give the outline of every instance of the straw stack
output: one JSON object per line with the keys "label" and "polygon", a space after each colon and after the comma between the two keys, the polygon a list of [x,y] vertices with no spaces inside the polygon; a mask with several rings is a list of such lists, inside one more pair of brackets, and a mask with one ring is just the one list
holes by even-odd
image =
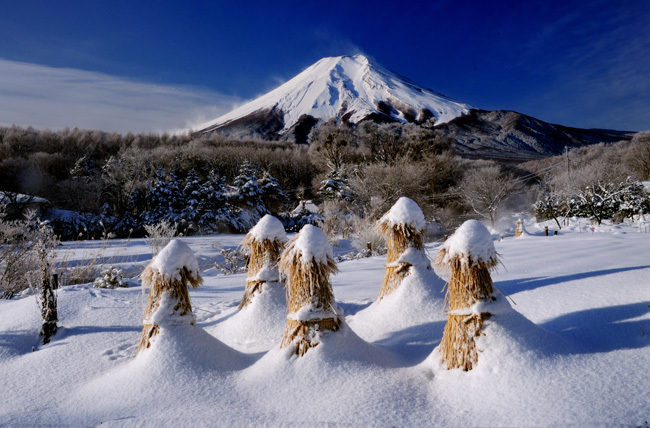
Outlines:
{"label": "straw stack", "polygon": [[[414,254],[418,260],[428,260],[424,252],[423,237],[423,232],[426,225],[422,211],[414,201],[406,197],[401,197],[385,215],[376,223],[376,231],[386,239],[388,252],[387,257],[386,271],[379,296],[379,300],[391,293],[398,288],[402,281],[409,273],[409,269],[412,265],[409,258],[413,259]],[[404,257],[408,251],[410,257]]]}
{"label": "straw stack", "polygon": [[161,326],[167,326],[177,324],[194,324],[195,320],[192,309],[188,292],[188,284],[195,288],[202,284],[203,280],[199,272],[198,264],[191,249],[185,244],[178,240],[172,240],[159,254],[154,257],[141,276],[142,286],[150,288],[145,312],[143,329],[138,349],[138,353],[143,349],[151,347],[151,339],[159,333]]}
{"label": "straw stack", "polygon": [[517,219],[516,223],[515,238],[518,238],[523,235],[523,225],[521,220],[519,219]]}
{"label": "straw stack", "polygon": [[310,225],[305,225],[299,234],[289,241],[286,248],[282,254],[279,264],[280,271],[286,275],[288,316],[282,341],[281,348],[295,346],[294,354],[301,356],[320,343],[320,335],[330,331],[338,330],[342,321],[334,299],[332,287],[329,278],[331,274],[338,272],[332,253],[332,249],[324,233],[317,227]]}
{"label": "straw stack", "polygon": [[485,303],[495,300],[493,296],[494,290],[490,272],[499,262],[490,234],[480,222],[473,220],[468,220],[441,247],[435,259],[436,268],[445,270],[450,274],[446,298],[448,305],[448,321],[445,327],[440,347],[441,360],[449,369],[460,368],[466,371],[471,370],[478,360],[478,351],[475,339],[480,336],[483,322],[491,316]]}
{"label": "straw stack", "polygon": [[244,295],[239,306],[240,310],[249,305],[252,301],[255,295],[262,293],[265,283],[279,283],[279,273],[277,267],[278,261],[287,239],[283,225],[278,219],[270,215],[265,215],[248,233],[241,244],[249,252],[248,273]]}

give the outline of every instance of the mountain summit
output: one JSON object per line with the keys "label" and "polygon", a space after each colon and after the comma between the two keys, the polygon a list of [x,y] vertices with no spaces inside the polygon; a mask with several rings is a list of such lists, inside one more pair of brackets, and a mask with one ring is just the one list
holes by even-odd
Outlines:
{"label": "mountain summit", "polygon": [[269,138],[287,137],[291,135],[298,141],[304,139],[312,126],[318,122],[336,118],[346,122],[357,123],[365,119],[386,122],[432,123],[439,124],[448,122],[468,112],[471,107],[428,89],[419,86],[411,81],[372,62],[362,55],[323,58],[287,82],[268,93],[243,105],[203,126],[199,133],[223,132],[235,136],[259,135]]}

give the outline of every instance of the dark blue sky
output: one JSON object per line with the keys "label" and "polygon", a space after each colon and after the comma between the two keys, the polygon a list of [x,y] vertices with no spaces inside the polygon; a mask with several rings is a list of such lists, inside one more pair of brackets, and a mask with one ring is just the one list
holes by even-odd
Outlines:
{"label": "dark blue sky", "polygon": [[[24,119],[10,116],[10,107],[1,108],[2,98],[16,106],[26,99],[45,98],[44,92],[51,92],[51,98],[77,87],[89,97],[110,97],[112,86],[144,84],[139,90],[146,93],[149,88],[179,91],[192,100],[170,107],[161,117],[173,117],[175,108],[197,112],[211,103],[215,112],[230,108],[233,103],[258,96],[290,78],[324,56],[361,53],[420,84],[478,108],[516,110],[550,122],[579,127],[597,127],[630,130],[650,130],[650,0],[583,1],[391,1],[262,1],[256,2],[182,1],[12,1],[0,1],[0,47],[1,73],[11,74],[11,84],[0,85],[0,123],[17,122],[53,127],[43,116],[49,113],[31,107],[32,116]],[[123,98],[143,98],[117,90],[123,114],[111,109],[116,128],[120,116],[128,116],[129,102]],[[57,98],[57,119],[62,125],[76,126],[74,109],[66,119],[64,102]],[[100,95],[93,93],[94,79],[105,80]],[[29,64],[41,66],[30,73],[20,71]],[[78,72],[66,77],[56,74],[61,69]],[[48,83],[48,72],[59,75],[55,83]],[[53,88],[34,95],[29,88]],[[211,110],[202,111],[203,119],[210,119]],[[110,120],[97,127],[110,128]],[[68,85],[56,92],[56,84]],[[29,79],[41,79],[31,85]],[[187,112],[179,111],[188,121]],[[139,104],[135,110],[147,109]],[[151,107],[154,116],[158,106]]]}

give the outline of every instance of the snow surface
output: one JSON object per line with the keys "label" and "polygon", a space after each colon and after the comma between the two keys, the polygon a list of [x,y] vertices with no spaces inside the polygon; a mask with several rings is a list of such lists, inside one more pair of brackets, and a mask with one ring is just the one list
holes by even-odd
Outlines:
{"label": "snow surface", "polygon": [[259,220],[259,221],[253,228],[249,230],[248,235],[256,241],[260,242],[264,240],[274,241],[277,240],[283,242],[287,242],[287,236],[283,225],[278,219],[271,215],[267,214]]}
{"label": "snow surface", "polygon": [[[60,329],[48,345],[39,345],[40,314],[33,295],[0,302],[0,376],[4,400],[0,400],[0,425],[13,426],[171,426],[330,425],[365,426],[646,426],[650,419],[650,258],[650,233],[639,233],[638,224],[592,226],[587,220],[574,219],[555,236],[543,237],[544,224],[554,231],[555,223],[526,222],[527,240],[514,239],[512,232],[495,245],[505,267],[493,273],[494,285],[502,294],[490,310],[496,314],[485,322],[478,365],[470,372],[443,370],[434,351],[441,339],[446,317],[442,309],[442,281],[435,276],[411,276],[414,287],[403,285],[376,305],[384,272],[385,256],[342,262],[332,281],[337,305],[345,310],[347,324],[338,333],[323,335],[321,344],[299,359],[280,349],[281,328],[269,328],[246,337],[244,327],[235,335],[237,306],[244,291],[246,274],[224,276],[212,267],[222,247],[235,248],[244,236],[235,235],[183,238],[197,256],[206,285],[189,291],[198,323],[161,330],[153,345],[134,358],[142,323],[145,301],[137,277],[152,257],[145,240],[65,243],[59,256],[75,262],[101,250],[104,257],[130,275],[131,288],[95,289],[91,282],[58,289]],[[436,244],[426,246],[430,256],[440,247]]]}
{"label": "snow surface", "polygon": [[260,352],[268,350],[277,344],[277,340],[282,337],[287,318],[286,290],[284,283],[272,282],[262,283],[262,292],[256,294],[248,305],[230,315],[224,317],[216,316],[219,321],[206,327],[206,331],[238,350],[250,352]]}
{"label": "snow surface", "polygon": [[[373,113],[378,113],[378,104],[384,102],[394,106],[405,105],[418,111],[427,109],[434,115],[436,123],[445,123],[468,112],[471,107],[454,101],[429,89],[420,87],[406,79],[380,66],[373,64],[363,55],[323,58],[287,82],[272,91],[253,100],[216,119],[201,126],[201,129],[211,128],[227,124],[257,111],[275,108],[284,113],[284,127],[279,134],[285,132],[295,124],[301,116],[306,115],[325,120],[336,117],[343,112],[352,112],[349,122],[356,123]],[[406,122],[403,112],[398,111],[393,114],[395,119]]]}
{"label": "snow surface", "polygon": [[151,268],[156,272],[167,278],[181,279],[180,272],[184,266],[192,273],[195,274],[199,273],[198,263],[193,252],[188,245],[178,239],[174,239],[169,242],[151,262]]}
{"label": "snow surface", "polygon": [[387,213],[383,215],[377,223],[380,224],[387,224],[392,227],[399,224],[403,224],[412,226],[418,230],[422,230],[426,228],[426,222],[422,211],[415,201],[407,197],[400,197],[397,202],[393,205]]}

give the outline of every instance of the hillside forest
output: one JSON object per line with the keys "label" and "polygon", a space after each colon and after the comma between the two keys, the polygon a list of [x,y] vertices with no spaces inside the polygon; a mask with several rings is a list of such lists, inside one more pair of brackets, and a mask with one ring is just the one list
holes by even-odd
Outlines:
{"label": "hillside forest", "polygon": [[[560,217],[583,216],[599,223],[606,218],[620,221],[641,211],[649,212],[648,194],[640,182],[650,180],[650,133],[637,133],[632,140],[608,145],[602,144],[569,150],[564,156],[543,158],[520,164],[463,158],[454,154],[453,141],[432,129],[409,124],[364,122],[354,127],[329,121],[311,130],[309,144],[232,138],[217,134],[120,134],[67,128],[56,132],[15,126],[0,128],[0,204],[3,222],[20,221],[29,209],[35,209],[61,239],[95,239],[103,237],[145,237],[146,226],[163,223],[171,224],[182,235],[245,231],[267,212],[278,216],[289,231],[308,223],[318,224],[330,235],[361,236],[370,241],[373,222],[401,196],[408,196],[421,206],[428,221],[448,230],[469,218],[478,218],[495,227],[500,217],[508,212],[532,212],[539,220],[554,219],[561,228]],[[309,200],[320,207],[317,213],[304,207]]]}

